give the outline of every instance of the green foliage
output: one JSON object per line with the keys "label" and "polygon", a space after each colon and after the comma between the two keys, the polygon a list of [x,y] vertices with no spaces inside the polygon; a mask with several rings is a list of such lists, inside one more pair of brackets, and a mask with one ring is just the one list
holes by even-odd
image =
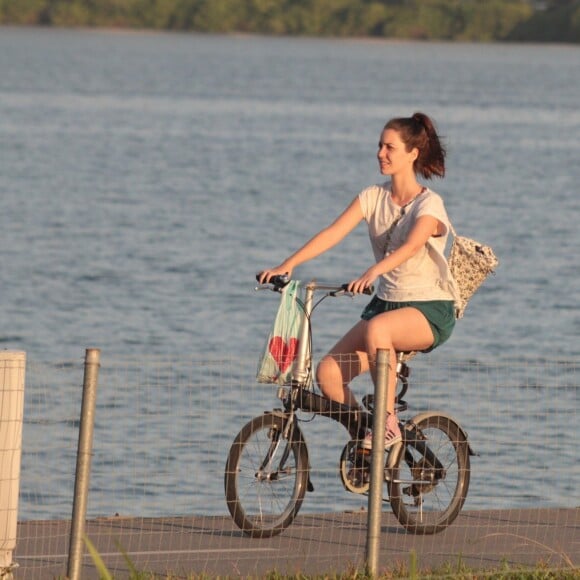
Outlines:
{"label": "green foliage", "polygon": [[45,0],[0,0],[0,23],[5,24],[29,25],[43,23],[44,14],[48,7],[49,3]]}
{"label": "green foliage", "polygon": [[526,3],[515,1],[508,2],[500,0],[490,0],[485,3],[479,3],[471,2],[465,9],[465,26],[459,37],[463,40],[478,40],[482,41],[505,40],[512,29],[530,18],[534,14],[531,6]]}
{"label": "green foliage", "polygon": [[338,36],[369,36],[391,38],[479,41],[510,40],[580,42],[580,0],[545,0],[546,9],[535,9],[532,0],[50,0],[0,0],[0,24],[146,28],[220,33],[241,32],[282,35]]}
{"label": "green foliage", "polygon": [[80,4],[73,3],[69,4],[58,4],[50,13],[50,24],[61,27],[78,26],[87,26],[92,24],[91,19],[91,13],[86,6]]}
{"label": "green foliage", "polygon": [[521,22],[510,31],[507,37],[511,40],[523,41],[560,42],[580,43],[580,0],[553,0],[549,9],[544,12],[534,14],[530,19]]}

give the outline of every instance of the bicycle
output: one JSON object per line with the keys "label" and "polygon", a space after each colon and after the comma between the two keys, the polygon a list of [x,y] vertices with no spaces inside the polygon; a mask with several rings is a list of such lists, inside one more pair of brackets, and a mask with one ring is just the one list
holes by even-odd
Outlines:
{"label": "bicycle", "polygon": [[[234,439],[227,458],[224,481],[227,506],[235,523],[248,536],[258,538],[274,537],[292,524],[300,509],[307,491],[315,491],[311,482],[308,448],[300,426],[299,411],[327,417],[338,422],[346,428],[351,438],[342,451],[339,462],[340,477],[345,490],[358,494],[368,494],[370,475],[370,452],[361,448],[360,442],[372,425],[373,395],[363,397],[363,408],[353,407],[336,402],[314,392],[311,383],[311,327],[313,310],[327,297],[347,295],[346,285],[333,286],[311,282],[304,286],[304,321],[300,332],[298,352],[290,387],[280,386],[277,394],[283,405],[250,420]],[[457,517],[466,499],[470,478],[470,456],[474,455],[466,432],[455,419],[445,412],[423,412],[400,424],[402,441],[387,449],[384,472],[387,494],[383,501],[388,502],[401,525],[412,534],[435,534],[447,528]],[[415,353],[398,353],[396,410],[398,414],[408,409],[403,398],[408,390],[410,370],[407,363]],[[267,288],[280,292],[289,281],[286,276],[278,276],[259,288]],[[321,291],[326,293],[313,305],[314,294]]]}

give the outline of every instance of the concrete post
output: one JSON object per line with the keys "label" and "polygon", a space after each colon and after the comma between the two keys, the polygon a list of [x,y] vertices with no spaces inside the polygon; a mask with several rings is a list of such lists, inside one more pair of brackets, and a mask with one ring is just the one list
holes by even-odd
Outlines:
{"label": "concrete post", "polygon": [[374,392],[374,405],[372,439],[371,468],[369,489],[366,558],[367,573],[375,579],[378,574],[382,505],[383,501],[384,473],[385,462],[384,457],[384,438],[386,419],[386,397],[388,382],[388,374],[389,350],[383,349],[377,349],[377,377]]}
{"label": "concrete post", "polygon": [[0,351],[0,578],[7,579],[12,577],[12,569],[16,566],[12,559],[16,544],[18,507],[22,442],[22,434],[26,353],[17,351]]}

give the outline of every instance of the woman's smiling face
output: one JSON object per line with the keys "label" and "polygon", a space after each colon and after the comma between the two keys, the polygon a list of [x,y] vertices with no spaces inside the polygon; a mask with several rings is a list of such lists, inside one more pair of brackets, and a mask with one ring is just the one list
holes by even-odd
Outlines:
{"label": "woman's smiling face", "polygon": [[418,150],[415,148],[408,152],[405,144],[401,138],[399,132],[392,129],[386,129],[382,132],[378,147],[377,157],[382,175],[394,175],[402,172],[413,171],[413,165],[418,155]]}

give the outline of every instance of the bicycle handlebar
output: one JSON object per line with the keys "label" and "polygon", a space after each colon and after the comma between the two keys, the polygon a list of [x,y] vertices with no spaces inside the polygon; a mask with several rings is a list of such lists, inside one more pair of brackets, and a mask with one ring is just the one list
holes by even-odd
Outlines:
{"label": "bicycle handlebar", "polygon": [[[275,275],[263,286],[268,286],[274,291],[281,292],[282,290],[291,280],[287,275]],[[316,287],[328,290],[331,295],[335,295],[341,292],[348,292],[348,282],[337,286],[330,286],[322,284]],[[362,294],[368,295],[372,295],[375,287],[371,286],[363,290]],[[256,279],[259,283],[260,274],[256,275]]]}
{"label": "bicycle handlebar", "polygon": [[[274,276],[266,283],[263,285],[271,285],[273,291],[280,291],[291,281],[287,274],[282,275],[278,275]],[[256,279],[259,283],[260,280],[260,274],[256,274]]]}

